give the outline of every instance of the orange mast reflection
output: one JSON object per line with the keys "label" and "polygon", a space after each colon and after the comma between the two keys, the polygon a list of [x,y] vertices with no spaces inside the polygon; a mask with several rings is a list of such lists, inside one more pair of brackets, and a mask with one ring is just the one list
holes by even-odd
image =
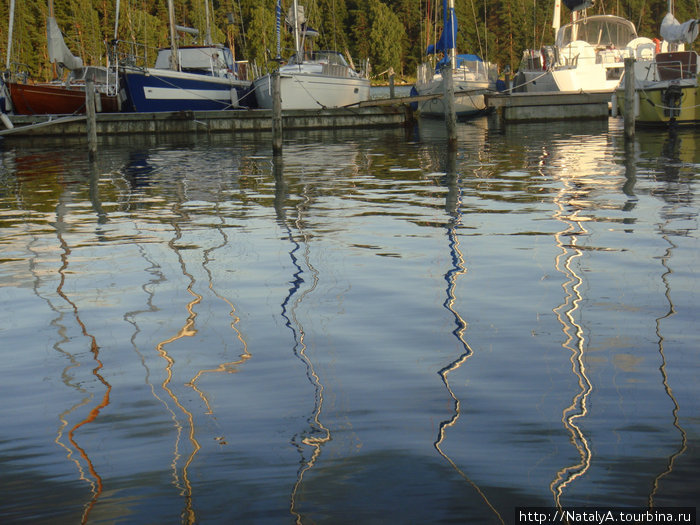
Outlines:
{"label": "orange mast reflection", "polygon": [[[230,326],[235,333],[237,338],[243,346],[243,352],[239,355],[239,359],[218,364],[217,368],[203,369],[199,370],[191,380],[185,385],[192,388],[200,397],[206,406],[208,411],[205,413],[212,416],[213,412],[209,400],[205,393],[197,387],[197,382],[204,374],[221,373],[237,373],[237,367],[245,362],[253,356],[249,351],[247,343],[237,325],[241,321],[236,313],[236,309],[232,302],[225,297],[219,294],[214,288],[212,272],[208,265],[211,253],[215,250],[223,247],[228,244],[228,238],[221,227],[216,227],[222,238],[222,244],[208,249],[204,251],[204,261],[203,266],[208,276],[208,287],[217,298],[225,302],[229,307],[229,315],[232,319]],[[223,443],[223,437],[218,440]]]}
{"label": "orange mast reflection", "polygon": [[[196,438],[193,414],[181,403],[177,395],[170,387],[173,377],[173,369],[175,362],[166,349],[168,345],[181,339],[196,336],[195,322],[197,315],[193,308],[202,301],[202,297],[193,290],[195,282],[194,277],[187,271],[185,263],[179,250],[175,243],[182,238],[182,232],[178,224],[174,222],[175,237],[169,241],[168,245],[177,255],[183,275],[190,279],[186,291],[192,296],[192,300],[187,303],[186,309],[188,314],[184,324],[176,334],[156,345],[157,352],[166,363],[165,370],[166,375],[161,386],[187,420],[188,436],[192,449],[182,468],[181,476],[182,486],[178,472],[178,462],[180,458],[179,445],[183,427],[174,411],[165,403],[166,408],[171,414],[176,430],[172,467],[174,483],[181,490],[181,494],[185,499],[185,507],[183,511],[183,519],[186,523],[191,524],[196,522],[196,517],[192,503],[192,486],[189,478],[188,469],[201,447]],[[183,215],[176,210],[177,215]],[[174,207],[179,208],[179,204]]]}
{"label": "orange mast reflection", "polygon": [[[96,364],[92,371],[93,375],[105,386],[105,391],[101,402],[90,411],[86,418],[74,425],[68,433],[68,439],[75,450],[85,462],[94,481],[90,481],[92,496],[91,500],[85,507],[82,518],[81,523],[86,523],[92,510],[103,491],[103,482],[86,450],[79,446],[75,438],[76,431],[83,426],[94,421],[99,415],[101,410],[109,404],[110,400],[111,385],[105,380],[99,371],[103,368],[103,364],[99,357],[100,348],[94,336],[88,332],[86,327],[81,318],[77,304],[67,297],[63,289],[66,278],[66,271],[69,265],[68,259],[71,253],[70,248],[57,229],[57,235],[61,248],[61,266],[58,271],[60,279],[56,292],[71,308],[83,335],[90,339],[90,351]],[[57,219],[57,224],[64,224],[59,211]],[[90,402],[88,398],[76,406],[82,406]],[[86,479],[81,466],[80,471],[81,479]],[[61,429],[58,436],[62,435]]]}

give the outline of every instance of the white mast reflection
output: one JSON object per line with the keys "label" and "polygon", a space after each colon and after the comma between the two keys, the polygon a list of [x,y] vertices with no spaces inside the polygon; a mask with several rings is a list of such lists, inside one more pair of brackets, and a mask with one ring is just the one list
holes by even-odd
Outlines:
{"label": "white mast reflection", "polygon": [[564,489],[577,478],[583,476],[590,467],[592,455],[588,441],[578,424],[578,420],[586,416],[588,412],[588,399],[594,387],[588,378],[584,358],[586,341],[582,327],[577,323],[576,315],[579,310],[582,297],[579,289],[583,281],[574,268],[573,263],[582,255],[582,251],[577,245],[577,236],[588,232],[582,224],[587,220],[578,216],[578,208],[568,215],[564,208],[578,199],[575,190],[569,186],[570,181],[562,176],[563,186],[555,200],[559,210],[553,216],[566,225],[566,229],[555,234],[556,243],[562,252],[556,257],[555,268],[565,276],[566,280],[562,285],[565,297],[565,302],[553,310],[562,326],[562,330],[567,338],[561,346],[571,352],[570,360],[573,374],[576,378],[580,390],[573,398],[571,403],[562,413],[561,421],[570,435],[570,441],[578,451],[579,461],[573,465],[560,469],[549,486],[557,506],[561,509],[561,499]]}

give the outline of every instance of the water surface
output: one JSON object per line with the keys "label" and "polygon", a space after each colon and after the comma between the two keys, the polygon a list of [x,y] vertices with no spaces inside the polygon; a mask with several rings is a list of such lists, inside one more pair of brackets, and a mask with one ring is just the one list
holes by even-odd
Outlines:
{"label": "water surface", "polygon": [[80,143],[21,140],[0,142],[0,298],[5,312],[0,326],[1,462],[2,523],[512,523],[517,506],[695,506],[700,492],[698,353],[698,136],[692,132],[641,131],[626,145],[619,121],[505,126],[485,119],[460,124],[457,152],[447,153],[443,123],[423,120],[414,130],[341,131],[286,135],[282,158],[272,158],[269,135],[138,138],[101,143],[98,161],[90,165]]}

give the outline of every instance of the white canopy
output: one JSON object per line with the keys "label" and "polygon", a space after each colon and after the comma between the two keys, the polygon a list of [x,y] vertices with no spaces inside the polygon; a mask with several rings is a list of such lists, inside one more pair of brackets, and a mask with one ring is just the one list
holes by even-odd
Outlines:
{"label": "white canopy", "polygon": [[673,14],[669,12],[664,18],[661,25],[660,32],[661,36],[667,41],[673,43],[691,43],[698,37],[699,21],[695,19],[680,24]]}

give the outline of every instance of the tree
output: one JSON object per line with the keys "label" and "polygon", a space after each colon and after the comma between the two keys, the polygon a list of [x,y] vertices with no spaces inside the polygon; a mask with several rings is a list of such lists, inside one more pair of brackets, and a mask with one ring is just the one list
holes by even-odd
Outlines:
{"label": "tree", "polygon": [[373,69],[380,72],[392,68],[398,73],[403,73],[402,63],[404,42],[406,38],[406,33],[404,28],[397,16],[388,6],[379,0],[369,0],[369,9],[370,28],[369,33],[369,56]]}

